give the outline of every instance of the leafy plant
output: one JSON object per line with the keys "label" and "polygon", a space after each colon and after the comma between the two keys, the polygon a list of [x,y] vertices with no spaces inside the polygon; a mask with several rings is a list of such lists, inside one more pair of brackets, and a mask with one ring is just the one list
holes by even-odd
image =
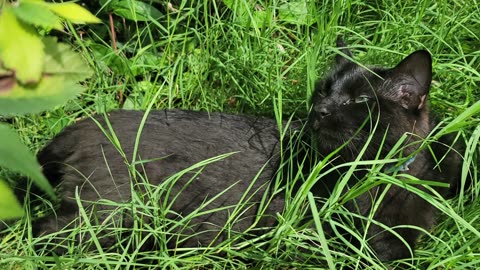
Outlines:
{"label": "leafy plant", "polygon": [[[479,159],[480,117],[471,113],[478,108],[480,73],[480,13],[477,6],[466,0],[412,1],[368,0],[338,1],[282,0],[130,0],[131,12],[140,13],[135,2],[144,2],[160,10],[163,17],[146,21],[133,21],[100,1],[85,1],[89,10],[96,11],[109,23],[108,13],[112,14],[113,26],[93,25],[84,29],[83,39],[76,44],[88,47],[96,73],[88,81],[89,89],[78,99],[45,114],[10,119],[22,140],[37,149],[36,141],[44,141],[80,116],[121,108],[119,92],[123,91],[124,108],[145,109],[153,103],[153,109],[177,108],[272,116],[283,119],[295,112],[294,120],[306,116],[309,109],[308,101],[314,88],[316,79],[328,70],[336,52],[335,39],[338,34],[343,35],[357,60],[364,63],[392,66],[409,53],[422,48],[430,51],[433,57],[434,81],[430,94],[431,107],[444,122],[442,133],[454,129],[463,129],[468,142],[464,166],[464,177],[471,178],[472,189],[451,201],[437,201],[431,204],[443,210],[436,227],[425,233],[417,245],[414,259],[407,262],[411,269],[477,269],[480,264],[480,243],[477,231],[470,228],[480,228],[480,200]],[[188,224],[188,218],[169,220],[163,214],[166,210],[151,203],[157,201],[164,185],[132,197],[130,202],[112,205],[118,210],[136,211],[136,227],[131,231],[114,229],[119,242],[138,243],[149,237],[158,237],[159,248],[154,250],[140,250],[129,244],[128,249],[111,252],[89,246],[100,236],[92,233],[96,226],[81,222],[74,230],[62,230],[57,237],[90,236],[88,241],[68,246],[68,252],[60,256],[52,256],[50,248],[40,251],[33,248],[37,242],[54,239],[55,235],[31,237],[32,226],[27,217],[3,236],[0,248],[0,269],[146,269],[169,268],[194,269],[286,269],[351,268],[386,269],[368,249],[363,235],[354,232],[354,238],[365,247],[353,253],[350,238],[323,237],[326,226],[353,233],[355,229],[349,221],[351,214],[331,199],[326,208],[314,208],[306,187],[297,197],[288,186],[285,192],[289,199],[284,212],[278,215],[279,224],[269,233],[233,246],[229,244],[205,248],[179,249],[164,245],[166,224]],[[366,180],[370,183],[400,184],[393,179],[382,177],[381,160],[372,161],[372,172]],[[317,180],[324,172],[320,167],[307,177],[284,169],[278,178],[306,182]],[[312,227],[300,222],[305,213],[316,217]],[[113,47],[112,27],[118,35],[116,51]],[[365,184],[348,193],[353,196],[371,184]],[[346,218],[341,220],[331,219],[332,212]],[[406,186],[414,192],[416,184],[412,182]],[[87,213],[83,210],[78,218],[83,221]],[[110,200],[98,203],[112,206]]]}
{"label": "leafy plant", "polygon": [[[62,19],[77,23],[96,23],[100,21],[87,10],[73,2],[63,3],[48,3],[41,0],[22,0],[11,3],[5,3],[0,12],[0,116],[12,116],[30,113],[37,113],[61,104],[70,99],[81,92],[83,88],[77,82],[85,79],[91,75],[91,71],[82,58],[67,45],[59,42],[53,37],[42,36],[38,30],[47,32],[53,29],[63,30]],[[43,190],[50,196],[54,197],[53,189],[43,175],[35,157],[21,141],[17,134],[7,124],[0,124],[0,166],[19,172],[29,177]],[[21,216],[23,212],[21,207],[12,192],[2,180],[0,180],[0,195],[3,199],[0,203],[0,219],[8,219]]]}
{"label": "leafy plant", "polygon": [[134,21],[148,21],[152,20],[157,19],[162,16],[161,12],[150,4],[141,1],[121,0],[101,0],[100,3],[106,10],[126,19]]}
{"label": "leafy plant", "polygon": [[[268,9],[258,4],[253,5],[247,1],[243,0],[223,0],[223,3],[231,10],[236,11],[236,22],[243,26],[246,26],[256,28],[260,27],[269,21],[269,13],[272,13]],[[300,25],[311,26],[315,21],[315,14],[310,11],[309,5],[311,5],[308,1],[302,0],[297,0],[293,1],[281,1],[274,9],[275,14],[278,18],[278,20],[294,25]]]}

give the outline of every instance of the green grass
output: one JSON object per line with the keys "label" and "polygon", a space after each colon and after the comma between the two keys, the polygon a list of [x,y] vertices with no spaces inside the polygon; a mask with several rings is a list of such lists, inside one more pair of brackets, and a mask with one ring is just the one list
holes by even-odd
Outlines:
{"label": "green grass", "polygon": [[[359,63],[393,66],[406,55],[418,49],[427,49],[433,56],[434,80],[430,95],[431,108],[454,130],[462,130],[468,144],[464,165],[464,174],[472,178],[472,189],[448,202],[428,195],[422,195],[442,211],[437,225],[420,239],[413,264],[418,269],[475,269],[480,267],[480,211],[478,206],[480,193],[479,160],[480,115],[464,117],[463,112],[479,108],[471,107],[480,97],[480,4],[474,0],[406,1],[391,0],[369,1],[291,1],[271,0],[257,1],[239,0],[226,7],[222,1],[172,1],[178,12],[167,11],[166,0],[157,5],[164,15],[157,20],[136,23],[115,17],[118,51],[112,49],[105,12],[98,13],[106,24],[83,27],[84,35],[82,40],[72,37],[71,43],[82,52],[95,71],[95,75],[85,83],[87,92],[54,111],[13,119],[14,124],[24,141],[35,151],[66,126],[85,115],[118,109],[176,108],[259,115],[286,119],[293,114],[295,118],[304,118],[308,112],[308,101],[316,81],[327,71],[336,52],[335,37],[342,33]],[[17,222],[1,241],[0,250],[0,269],[65,269],[131,269],[135,267],[175,269],[292,269],[356,267],[367,261],[374,268],[383,268],[367,246],[362,246],[356,254],[345,249],[350,245],[346,239],[324,238],[322,224],[327,223],[350,231],[349,214],[331,200],[321,209],[316,209],[306,189],[287,201],[286,212],[279,214],[279,225],[267,235],[237,243],[180,252],[176,254],[168,253],[164,245],[155,252],[121,250],[115,254],[99,250],[84,252],[81,247],[70,247],[70,255],[53,257],[33,249],[35,241],[29,233],[28,222]],[[154,217],[155,231],[166,230],[165,209],[154,208],[145,198],[155,201],[162,187],[147,187],[148,192],[133,199],[137,215]],[[380,174],[381,161],[371,161],[374,169],[371,179],[379,178],[392,185],[400,185],[397,179]],[[131,239],[126,239],[133,245],[153,229],[139,221]],[[303,180],[298,174],[287,177],[311,184],[324,173],[320,166]],[[318,218],[309,225],[301,224],[298,219],[311,207]],[[346,222],[340,223],[330,218],[333,213],[343,213]],[[130,209],[128,205],[119,205],[119,211]],[[406,187],[420,194],[413,184]],[[356,234],[365,243],[364,236]]]}

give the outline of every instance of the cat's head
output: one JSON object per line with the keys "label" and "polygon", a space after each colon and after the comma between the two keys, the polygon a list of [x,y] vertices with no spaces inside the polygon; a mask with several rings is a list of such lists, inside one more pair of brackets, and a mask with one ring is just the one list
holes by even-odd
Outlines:
{"label": "cat's head", "polygon": [[311,99],[311,109],[309,119],[309,124],[322,154],[328,154],[348,142],[340,153],[344,159],[349,160],[356,157],[367,141],[369,135],[373,133],[373,138],[366,154],[368,159],[374,158],[380,148],[387,153],[403,134],[410,134],[410,142],[424,137],[430,132],[430,124],[427,103],[427,99],[432,77],[431,58],[429,53],[423,50],[417,51],[409,55],[393,68],[367,67],[358,64],[353,61],[353,55],[340,38],[337,43],[340,52],[335,58],[335,65],[332,71],[326,78],[318,82]]}

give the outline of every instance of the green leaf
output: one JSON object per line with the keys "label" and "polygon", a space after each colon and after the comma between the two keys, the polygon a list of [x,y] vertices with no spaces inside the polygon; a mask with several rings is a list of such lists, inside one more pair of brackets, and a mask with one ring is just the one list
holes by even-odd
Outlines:
{"label": "green leaf", "polygon": [[66,3],[45,3],[49,9],[57,14],[61,17],[71,21],[73,23],[81,24],[88,23],[101,23],[101,20],[94,16],[91,12],[77,4],[73,2],[68,2]]}
{"label": "green leaf", "polygon": [[111,4],[110,7],[116,15],[123,17],[123,18],[135,21],[149,21],[153,19],[157,19],[161,17],[162,13],[154,7],[146,3],[140,1],[124,0],[119,0],[121,1],[116,1]]}
{"label": "green leaf", "polygon": [[34,29],[30,26],[17,20],[12,11],[12,7],[6,6],[0,14],[0,60],[3,64],[3,67],[15,71],[15,75],[18,80],[24,84],[37,82],[40,78],[42,73],[44,54],[42,41],[37,35]]}
{"label": "green leaf", "polygon": [[19,172],[29,177],[44,191],[53,198],[55,197],[53,190],[48,181],[42,173],[41,167],[38,163],[35,157],[29,150],[20,140],[17,134],[11,130],[9,126],[4,124],[0,124],[0,166],[11,170]]}
{"label": "green leaf", "polygon": [[243,26],[248,27],[257,28],[262,27],[267,20],[267,13],[265,10],[259,9],[247,2],[238,1],[232,0],[223,0],[224,4],[230,9],[235,12],[235,22]]}
{"label": "green leaf", "polygon": [[63,76],[57,75],[59,76],[46,76],[36,85],[34,89],[29,88],[16,84],[12,90],[8,92],[8,95],[0,96],[0,115],[20,115],[30,113],[38,113],[55,107],[55,106],[63,104],[83,91],[83,87],[71,79],[67,79]]}
{"label": "green leaf", "polygon": [[4,220],[18,218],[23,215],[23,208],[22,208],[13,192],[3,180],[0,180],[0,220]]}
{"label": "green leaf", "polygon": [[480,113],[480,101],[478,101],[469,107],[459,115],[456,117],[437,133],[436,136],[439,137],[452,132],[456,132],[456,131],[460,130],[466,126],[470,125],[473,122],[469,121],[471,117],[479,113]]}
{"label": "green leaf", "polygon": [[279,16],[280,20],[287,22],[287,23],[305,25],[310,25],[314,22],[313,18],[309,12],[306,1],[300,1],[296,2],[289,2],[280,6],[279,9]]}
{"label": "green leaf", "polygon": [[41,27],[45,29],[52,29],[62,30],[63,28],[59,17],[52,12],[48,8],[43,1],[29,1],[26,0],[18,2],[21,3],[16,7],[12,7],[12,10],[19,19],[26,23],[36,25]]}
{"label": "green leaf", "polygon": [[73,51],[67,44],[57,43],[57,39],[52,37],[48,37],[43,39],[45,47],[45,56],[44,73],[48,75],[61,75],[66,77],[66,79],[77,82],[82,81],[89,77],[93,74],[91,68],[87,65],[85,60],[81,56],[81,55]]}
{"label": "green leaf", "polygon": [[230,9],[233,10],[235,4],[234,0],[223,0],[223,2],[225,5],[226,6]]}
{"label": "green leaf", "polygon": [[92,43],[89,47],[91,50],[96,60],[97,66],[105,70],[110,70],[118,74],[125,74],[130,72],[130,65],[128,65],[128,60],[121,57],[119,54],[115,53],[111,47],[96,43]]}
{"label": "green leaf", "polygon": [[45,38],[44,74],[39,82],[35,84],[24,85],[15,81],[13,75],[7,74],[0,79],[0,115],[16,115],[30,113],[36,113],[53,108],[64,103],[70,99],[81,93],[83,89],[77,82],[85,79],[91,75],[92,71],[80,55],[74,52],[68,45],[61,43],[57,43],[55,38]]}

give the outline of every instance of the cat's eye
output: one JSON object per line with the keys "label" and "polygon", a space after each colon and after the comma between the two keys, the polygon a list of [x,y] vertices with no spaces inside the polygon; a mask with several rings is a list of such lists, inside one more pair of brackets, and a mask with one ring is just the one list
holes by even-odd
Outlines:
{"label": "cat's eye", "polygon": [[344,102],[343,105],[348,105],[354,103],[358,104],[361,103],[368,102],[370,99],[370,97],[365,95],[360,95],[360,96],[353,98],[350,99]]}
{"label": "cat's eye", "polygon": [[354,97],[354,102],[357,103],[361,103],[369,101],[370,97],[365,95],[361,95],[359,96],[355,98]]}

